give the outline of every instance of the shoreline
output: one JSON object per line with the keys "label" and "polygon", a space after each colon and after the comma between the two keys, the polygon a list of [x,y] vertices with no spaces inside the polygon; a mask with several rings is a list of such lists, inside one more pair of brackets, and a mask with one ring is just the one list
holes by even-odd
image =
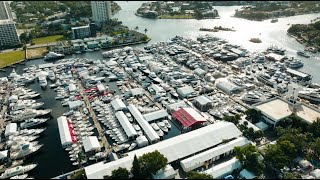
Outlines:
{"label": "shoreline", "polygon": [[[8,67],[13,66],[17,64],[21,64],[26,62],[24,61],[35,60],[44,58],[44,55],[40,55],[38,56],[37,56],[29,58],[24,59],[8,64],[3,67],[0,67],[0,70],[2,70]],[[129,43],[122,44],[116,45],[106,48],[101,48],[101,50],[106,50],[119,47],[133,45],[147,43],[152,39],[150,38],[149,38],[145,41],[141,41]]]}
{"label": "shoreline", "polygon": [[[320,13],[320,10],[319,12],[315,12],[303,13],[296,13],[295,15],[285,16],[284,15],[275,17],[274,18],[283,18],[295,16],[304,15],[312,14],[316,14]],[[252,21],[262,21],[269,20],[273,19],[273,18],[259,19],[252,19],[239,16],[233,16],[235,15],[231,16],[232,17],[244,19]]]}
{"label": "shoreline", "polygon": [[319,52],[319,49],[313,45],[309,45],[305,42],[296,36],[292,34],[291,35],[288,31],[287,34],[288,35],[293,38],[301,44],[302,44],[306,47],[304,48],[310,47],[316,49],[315,52],[309,51],[307,52],[311,52],[314,53]]}

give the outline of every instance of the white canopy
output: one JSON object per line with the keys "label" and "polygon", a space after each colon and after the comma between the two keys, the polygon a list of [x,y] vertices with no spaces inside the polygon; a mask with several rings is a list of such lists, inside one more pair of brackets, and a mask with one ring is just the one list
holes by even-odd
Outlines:
{"label": "white canopy", "polygon": [[115,99],[111,101],[111,104],[114,110],[117,111],[126,109],[126,106],[121,99]]}
{"label": "white canopy", "polygon": [[138,137],[137,136],[136,141],[138,145],[138,147],[142,147],[147,146],[149,142],[148,141],[146,137],[146,136],[143,135]]}
{"label": "white canopy", "polygon": [[70,144],[72,144],[72,140],[68,125],[66,118],[66,116],[62,116],[58,118],[57,119],[58,125],[60,137],[61,143],[62,146],[64,147]]}
{"label": "white canopy", "polygon": [[75,100],[77,101],[69,101],[68,104],[70,109],[74,109],[79,107],[83,105],[84,103],[84,102],[80,100]]}
{"label": "white canopy", "polygon": [[125,132],[128,137],[133,137],[137,135],[137,132],[136,131],[130,122],[127,117],[122,111],[119,111],[115,113],[115,115],[120,123]]}
{"label": "white canopy", "polygon": [[102,148],[101,147],[97,137],[95,136],[88,136],[90,137],[86,137],[83,141],[83,145],[85,150],[85,152],[89,152],[95,150]]}
{"label": "white canopy", "polygon": [[213,178],[222,178],[227,175],[231,173],[232,173],[233,170],[241,168],[242,166],[241,162],[235,157],[230,160],[219,164],[214,166],[211,168],[205,171],[204,172],[204,173],[209,174],[213,176]]}
{"label": "white canopy", "polygon": [[0,151],[0,160],[1,160],[8,157],[8,150],[3,150],[5,151]]}
{"label": "white canopy", "polygon": [[70,92],[76,91],[77,88],[76,87],[74,84],[70,84],[68,87]]}
{"label": "white canopy", "polygon": [[14,134],[17,132],[17,123],[11,123],[7,125],[5,129],[5,135],[6,137]]}
{"label": "white canopy", "polygon": [[164,168],[166,169],[158,171],[155,175],[152,175],[153,179],[173,179],[175,177],[176,173],[172,166],[169,164]]}

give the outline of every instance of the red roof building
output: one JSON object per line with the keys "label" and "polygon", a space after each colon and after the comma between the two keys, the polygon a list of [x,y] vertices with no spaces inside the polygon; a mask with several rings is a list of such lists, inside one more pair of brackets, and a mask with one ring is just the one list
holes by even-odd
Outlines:
{"label": "red roof building", "polygon": [[207,121],[206,120],[206,119],[194,109],[192,108],[180,108],[180,109],[172,113],[173,118],[177,120],[186,128],[188,128],[195,125],[200,124]]}

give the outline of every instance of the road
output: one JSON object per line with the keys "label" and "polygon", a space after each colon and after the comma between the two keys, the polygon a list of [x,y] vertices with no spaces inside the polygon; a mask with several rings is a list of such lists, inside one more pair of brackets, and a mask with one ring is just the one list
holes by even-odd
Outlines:
{"label": "road", "polygon": [[[27,45],[28,50],[29,49],[43,47],[52,46],[56,44],[58,42],[52,42],[54,43],[40,44],[33,45],[31,46],[32,45]],[[0,50],[0,53],[4,53],[16,51],[21,51],[23,50],[22,46],[21,48],[12,49]]]}

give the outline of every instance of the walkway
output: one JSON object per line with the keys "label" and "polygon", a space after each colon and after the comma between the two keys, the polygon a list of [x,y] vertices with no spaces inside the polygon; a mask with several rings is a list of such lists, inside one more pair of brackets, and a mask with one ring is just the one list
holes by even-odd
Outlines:
{"label": "walkway", "polygon": [[112,150],[112,149],[107,140],[104,134],[103,128],[102,128],[100,124],[97,120],[97,118],[94,111],[91,106],[90,102],[84,92],[84,89],[81,83],[82,82],[78,82],[78,86],[80,91],[79,90],[81,97],[82,95],[85,104],[92,118],[96,128],[97,128],[100,138],[101,136],[102,142],[102,146],[106,147],[105,148],[105,151],[108,155]]}
{"label": "walkway", "polygon": [[6,125],[5,122],[5,112],[7,112],[7,107],[6,102],[7,104],[10,94],[10,85],[9,83],[5,85],[5,89],[4,89],[6,92],[3,102],[2,111],[1,109],[0,116],[0,131],[1,133],[4,129]]}

